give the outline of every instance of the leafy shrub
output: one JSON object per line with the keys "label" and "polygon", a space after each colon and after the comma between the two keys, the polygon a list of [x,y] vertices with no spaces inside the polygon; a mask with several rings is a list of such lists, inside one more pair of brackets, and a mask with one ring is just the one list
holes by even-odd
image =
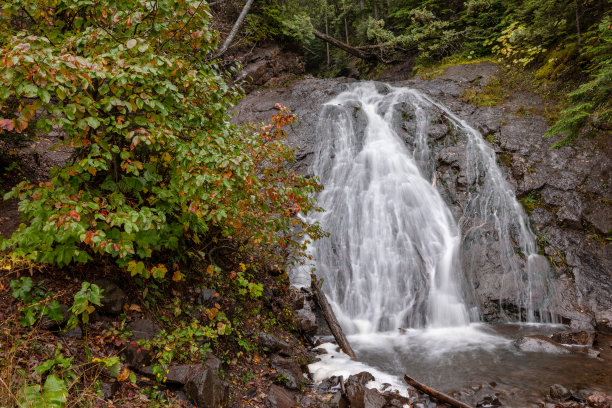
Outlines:
{"label": "leafy shrub", "polygon": [[[11,249],[14,257],[64,265],[92,260],[95,256],[112,256],[121,267],[132,265],[131,273],[164,278],[165,269],[147,260],[197,246],[210,237],[225,236],[246,247],[267,244],[296,248],[304,235],[317,236],[318,227],[306,225],[294,214],[311,210],[316,183],[293,174],[285,166],[294,154],[284,143],[283,126],[295,119],[283,106],[269,125],[260,129],[239,128],[229,123],[229,109],[240,94],[227,86],[222,75],[204,57],[215,49],[217,34],[209,28],[210,16],[207,3],[193,0],[128,1],[16,0],[4,6],[3,19],[28,18],[26,26],[5,25],[2,37],[0,68],[0,124],[4,131],[23,132],[34,128],[39,135],[53,131],[59,133],[74,152],[72,161],[51,171],[50,181],[34,186],[24,181],[5,196],[19,198],[19,208],[26,221],[1,247]],[[288,232],[292,226],[302,226],[293,233]]]}

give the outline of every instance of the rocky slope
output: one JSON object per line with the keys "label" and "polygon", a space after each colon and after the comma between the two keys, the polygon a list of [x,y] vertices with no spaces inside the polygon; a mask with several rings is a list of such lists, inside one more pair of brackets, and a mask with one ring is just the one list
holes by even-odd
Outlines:
{"label": "rocky slope", "polygon": [[[580,139],[571,146],[549,150],[555,140],[541,138],[546,129],[545,102],[535,94],[518,88],[504,80],[504,72],[491,62],[450,67],[442,74],[432,79],[410,78],[410,72],[395,71],[392,84],[416,88],[439,101],[480,131],[494,149],[509,181],[528,213],[542,251],[551,261],[555,277],[555,294],[550,310],[577,329],[612,330],[612,252],[609,240],[612,229],[610,155],[612,144],[610,140]],[[236,109],[235,121],[263,121],[274,113],[274,104],[280,102],[292,108],[300,118],[290,131],[290,141],[296,148],[296,168],[306,174],[313,158],[320,105],[351,85],[352,79],[320,80],[311,78],[293,82],[282,88],[258,89],[249,94]],[[466,164],[462,153],[461,142],[448,142],[452,132],[440,114],[430,137],[438,161],[437,174],[440,181],[438,188],[456,214],[460,214],[465,188],[461,176]],[[487,254],[494,244],[486,242],[473,250],[482,255],[472,268],[476,292],[483,314],[487,320],[500,319],[498,304],[511,311],[510,297],[499,291],[498,264]],[[478,106],[479,97],[491,92],[491,86],[502,86],[501,95],[491,106]]]}

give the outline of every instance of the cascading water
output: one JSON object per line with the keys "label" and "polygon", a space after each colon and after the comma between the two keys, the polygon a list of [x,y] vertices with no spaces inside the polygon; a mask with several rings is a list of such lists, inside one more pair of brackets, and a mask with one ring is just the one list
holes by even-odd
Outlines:
{"label": "cascading water", "polygon": [[[478,319],[478,309],[471,282],[470,259],[462,258],[462,243],[485,239],[481,226],[487,224],[494,226],[496,240],[503,277],[499,290],[507,291],[510,284],[514,301],[530,321],[543,314],[533,298],[546,299],[548,264],[536,252],[536,245],[525,215],[495,161],[495,155],[479,133],[443,106],[414,90],[373,83],[361,83],[324,104],[319,123],[319,151],[312,170],[321,180],[325,190],[319,195],[319,203],[326,211],[316,219],[331,236],[315,243],[312,249],[318,276],[324,278],[324,289],[348,333],[378,332],[400,328],[464,326]],[[428,139],[431,112],[443,113],[456,133],[466,141],[467,174],[470,200],[459,220],[461,230],[436,187],[436,161]],[[410,145],[397,134],[397,122],[408,110],[416,124]],[[526,259],[524,266],[517,261],[517,251]]]}
{"label": "cascading water", "polygon": [[318,277],[324,279],[323,288],[359,359],[357,363],[338,351],[332,343],[323,345],[327,352],[309,367],[315,381],[334,375],[345,377],[366,370],[376,377],[378,384],[387,383],[405,393],[402,377],[406,372],[444,393],[460,389],[498,394],[506,407],[534,406],[551,384],[584,381],[610,390],[609,367],[576,355],[522,352],[513,345],[513,339],[529,334],[549,334],[559,326],[534,324],[483,324],[483,317],[500,321],[547,322],[547,299],[552,296],[547,260],[536,253],[536,244],[525,214],[497,164],[495,152],[474,129],[442,105],[415,90],[376,83],[358,83],[325,104],[319,116],[317,154],[311,169],[325,187],[317,199],[326,212],[314,216],[331,235],[310,245],[313,264],[291,271],[294,284],[310,283],[310,266],[314,266]]}

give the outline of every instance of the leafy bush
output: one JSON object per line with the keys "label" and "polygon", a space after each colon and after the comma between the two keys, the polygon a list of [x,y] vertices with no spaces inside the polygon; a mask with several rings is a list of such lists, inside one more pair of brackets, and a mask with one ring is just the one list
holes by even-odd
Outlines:
{"label": "leafy bush", "polygon": [[[36,2],[17,0],[4,6],[0,69],[0,125],[4,131],[23,132],[34,128],[38,135],[56,131],[74,152],[72,161],[51,171],[50,181],[34,186],[24,181],[5,196],[19,198],[19,208],[26,221],[1,247],[11,249],[14,257],[64,265],[92,260],[96,256],[111,256],[122,268],[132,264],[131,274],[164,278],[165,268],[146,260],[184,251],[212,237],[225,236],[247,247],[268,244],[296,248],[303,235],[317,236],[318,227],[305,225],[295,214],[313,209],[312,195],[317,185],[285,169],[294,152],[284,144],[282,127],[295,118],[282,106],[270,125],[259,129],[239,128],[229,123],[229,109],[240,94],[226,85],[223,77],[205,57],[215,49],[217,34],[209,28],[210,16],[207,3],[193,0],[127,1],[40,0]],[[27,19],[26,25],[6,24],[17,19]],[[288,232],[292,226],[300,226],[293,235]]]}

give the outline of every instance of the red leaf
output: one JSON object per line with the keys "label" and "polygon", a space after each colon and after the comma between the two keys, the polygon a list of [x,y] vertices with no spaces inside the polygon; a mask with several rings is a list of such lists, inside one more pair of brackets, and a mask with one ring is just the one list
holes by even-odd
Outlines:
{"label": "red leaf", "polygon": [[14,129],[14,124],[12,120],[10,119],[4,119],[0,121],[0,128],[10,132],[11,131]]}

